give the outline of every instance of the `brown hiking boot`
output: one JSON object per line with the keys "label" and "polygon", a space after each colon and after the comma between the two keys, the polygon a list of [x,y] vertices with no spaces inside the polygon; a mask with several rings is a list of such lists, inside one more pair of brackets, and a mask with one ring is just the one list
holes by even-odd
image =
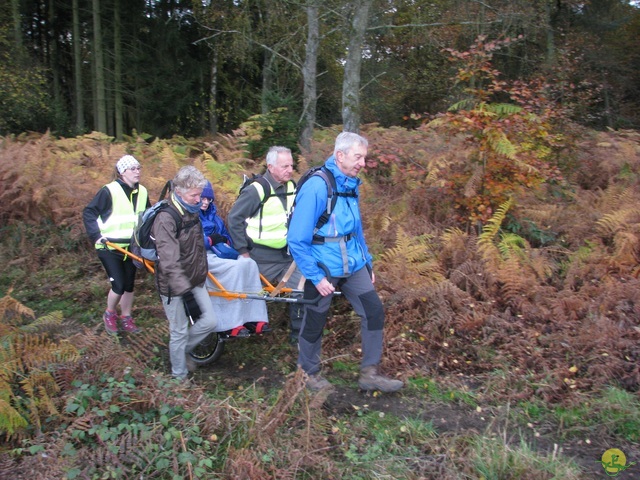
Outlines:
{"label": "brown hiking boot", "polygon": [[319,374],[315,374],[313,375],[309,375],[306,383],[306,387],[308,390],[317,392],[323,390],[333,390],[334,388],[332,384]]}
{"label": "brown hiking boot", "polygon": [[369,366],[362,369],[359,379],[359,387],[363,390],[371,391],[375,390],[388,393],[400,390],[403,386],[403,381],[392,379],[388,377],[378,374],[376,366]]}

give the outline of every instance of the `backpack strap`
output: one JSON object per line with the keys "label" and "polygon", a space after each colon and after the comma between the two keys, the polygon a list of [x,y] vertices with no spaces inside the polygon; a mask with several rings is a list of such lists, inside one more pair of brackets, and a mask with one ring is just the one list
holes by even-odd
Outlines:
{"label": "backpack strap", "polygon": [[263,191],[263,195],[258,206],[257,210],[253,213],[252,217],[256,215],[259,211],[259,236],[261,236],[262,230],[262,222],[264,205],[271,195],[271,185],[265,177],[261,176],[257,176],[253,178],[253,182],[257,182],[261,186]]}
{"label": "backpack strap", "polygon": [[[347,192],[341,192],[337,191],[336,183],[334,175],[324,165],[312,174],[312,176],[319,176],[324,180],[327,186],[327,207],[323,213],[318,219],[314,228],[312,244],[321,244],[325,242],[325,237],[318,235],[317,232],[328,222],[335,207],[338,197],[344,197],[357,198],[357,193],[355,189]],[[332,239],[332,241],[344,240],[346,242],[352,238],[353,234],[351,233],[338,239]]]}
{"label": "backpack strap", "polygon": [[[261,237],[262,229],[262,223],[264,206],[267,201],[272,195],[272,187],[269,181],[263,176],[255,176],[250,183],[257,182],[262,188],[264,194],[257,209],[252,216],[253,218],[259,211],[259,234]],[[281,199],[286,196],[295,195],[295,189],[296,183],[292,179],[285,183],[285,194],[276,194],[277,197]],[[288,184],[290,181],[294,186],[293,190],[289,191]],[[286,211],[286,200],[284,203]]]}
{"label": "backpack strap", "polygon": [[164,209],[168,211],[174,220],[176,224],[176,238],[178,238],[180,234],[183,230],[187,230],[194,226],[200,222],[199,218],[194,219],[184,223],[181,214],[173,208],[167,203]]}
{"label": "backpack strap", "polygon": [[168,180],[161,191],[159,198],[159,202],[165,199],[166,195],[172,191],[173,189],[172,180]]}

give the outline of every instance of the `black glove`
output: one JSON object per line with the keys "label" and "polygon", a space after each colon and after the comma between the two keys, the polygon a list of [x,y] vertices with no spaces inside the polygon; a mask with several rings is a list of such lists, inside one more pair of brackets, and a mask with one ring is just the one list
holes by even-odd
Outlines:
{"label": "black glove", "polygon": [[196,299],[191,291],[188,291],[182,295],[182,298],[187,316],[191,317],[194,323],[202,316],[202,312],[200,307]]}
{"label": "black glove", "polygon": [[226,243],[228,239],[224,236],[220,234],[215,233],[210,236],[209,237],[212,246],[217,244],[220,243]]}

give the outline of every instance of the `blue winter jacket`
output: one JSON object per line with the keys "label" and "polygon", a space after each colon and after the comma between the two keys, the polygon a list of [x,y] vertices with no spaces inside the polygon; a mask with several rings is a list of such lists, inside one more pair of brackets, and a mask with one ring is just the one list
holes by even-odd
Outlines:
{"label": "blue winter jacket", "polygon": [[[297,192],[295,208],[290,222],[287,238],[289,249],[299,269],[305,277],[316,285],[327,275],[319,265],[323,264],[329,271],[332,278],[348,277],[365,266],[372,264],[372,258],[368,250],[363,233],[358,198],[350,197],[337,197],[337,202],[329,220],[316,234],[326,238],[323,243],[313,242],[314,230],[318,219],[326,209],[328,195],[326,183],[320,176],[313,176],[306,181]],[[357,190],[361,182],[358,178],[347,177],[339,169],[332,154],[324,164],[334,174],[337,191],[342,192]]]}
{"label": "blue winter jacket", "polygon": [[217,209],[215,204],[211,203],[205,212],[200,209],[200,219],[202,224],[204,235],[204,242],[207,249],[212,248],[207,237],[208,237],[215,233],[222,235],[226,238],[229,245],[233,247],[231,237],[227,230],[223,220],[217,213]]}

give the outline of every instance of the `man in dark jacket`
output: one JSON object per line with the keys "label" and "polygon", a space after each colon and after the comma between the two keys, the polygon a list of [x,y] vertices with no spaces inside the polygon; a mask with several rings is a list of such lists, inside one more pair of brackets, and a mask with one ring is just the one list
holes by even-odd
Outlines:
{"label": "man in dark jacket", "polygon": [[[202,191],[206,183],[205,177],[192,165],[180,169],[173,180],[173,191],[169,200],[169,208],[174,209],[181,217],[181,225],[177,225],[172,214],[165,210],[158,212],[152,227],[152,235],[155,240],[158,258],[155,275],[156,283],[170,327],[169,350],[173,376],[182,380],[187,378],[188,372],[195,370],[195,364],[189,360],[188,353],[216,329],[217,323],[205,284],[208,269],[206,252],[203,241],[203,232],[199,217]],[[195,323],[190,326],[189,316]]]}
{"label": "man in dark jacket", "polygon": [[[258,265],[261,274],[269,281],[279,282],[290,273],[285,286],[296,289],[302,276],[297,268],[290,270],[293,260],[287,248],[287,225],[295,194],[295,184],[292,180],[293,160],[290,149],[279,146],[270,147],[266,157],[267,171],[260,181],[254,181],[242,190],[227,217],[227,226],[235,248],[242,256],[253,259]],[[292,303],[290,307],[290,343],[296,343],[302,319],[302,309],[300,305]]]}

